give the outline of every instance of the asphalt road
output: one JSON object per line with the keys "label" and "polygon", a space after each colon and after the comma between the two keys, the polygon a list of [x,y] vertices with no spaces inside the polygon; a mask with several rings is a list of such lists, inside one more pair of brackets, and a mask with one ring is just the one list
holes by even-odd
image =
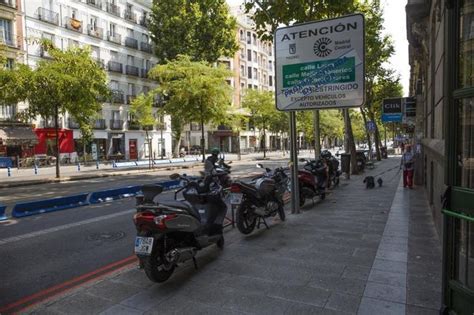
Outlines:
{"label": "asphalt road", "polygon": [[[74,278],[94,271],[107,265],[124,259],[133,255],[135,229],[132,220],[134,209],[134,197],[121,200],[39,215],[0,223],[0,309],[4,306],[36,293]],[[18,187],[1,197],[5,200],[21,200],[25,198],[32,199],[39,195],[42,199],[54,196],[95,190],[154,182],[166,178],[165,174],[159,176],[155,174],[148,176],[142,175],[115,177],[64,183],[54,183],[29,187]],[[259,172],[253,161],[240,165],[234,165],[233,178],[249,176],[254,172]],[[284,164],[284,162],[264,161],[265,166],[272,167]],[[174,195],[170,192],[162,194],[159,199],[163,200],[172,199]]]}

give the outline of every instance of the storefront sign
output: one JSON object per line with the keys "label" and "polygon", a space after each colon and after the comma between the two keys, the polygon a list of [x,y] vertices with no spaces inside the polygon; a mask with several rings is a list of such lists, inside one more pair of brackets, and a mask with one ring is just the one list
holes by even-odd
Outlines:
{"label": "storefront sign", "polygon": [[402,120],[402,104],[403,98],[391,98],[389,99],[385,99],[383,100],[382,109],[382,122],[401,122]]}
{"label": "storefront sign", "polygon": [[364,15],[356,14],[333,19],[296,25],[277,29],[275,35],[276,92],[276,101],[277,109],[284,111],[349,107],[354,107],[363,105],[365,101],[365,73],[364,60],[365,54],[364,31]]}

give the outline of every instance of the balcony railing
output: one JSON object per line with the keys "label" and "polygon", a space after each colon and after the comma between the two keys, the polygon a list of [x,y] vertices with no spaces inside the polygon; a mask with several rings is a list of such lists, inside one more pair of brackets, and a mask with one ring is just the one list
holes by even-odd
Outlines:
{"label": "balcony railing", "polygon": [[139,68],[135,66],[127,65],[126,66],[126,74],[139,77]]}
{"label": "balcony railing", "polygon": [[39,7],[37,10],[36,14],[39,20],[56,25],[58,25],[59,21],[59,14],[53,11],[45,9],[46,8]]}
{"label": "balcony railing", "polygon": [[0,0],[0,5],[4,5],[12,8],[16,8],[16,1],[14,0]]}
{"label": "balcony railing", "polygon": [[112,120],[114,119],[110,120],[109,125],[110,129],[115,130],[122,130],[123,128],[123,120]]}
{"label": "balcony railing", "polygon": [[128,123],[128,130],[138,130],[140,129],[140,125],[137,121],[129,120]]}
{"label": "balcony railing", "polygon": [[134,13],[130,10],[125,10],[124,18],[127,20],[131,21],[132,22],[136,23],[137,19],[137,17],[135,13]]}
{"label": "balcony railing", "polygon": [[136,49],[138,49],[138,40],[134,38],[130,37],[126,37],[125,40],[125,46]]}
{"label": "balcony railing", "polygon": [[100,130],[106,129],[106,124],[105,119],[97,119],[94,123],[94,124],[93,128],[96,129],[102,129]]}
{"label": "balcony railing", "polygon": [[88,34],[91,36],[102,39],[104,33],[102,28],[94,26],[89,24],[88,27]]}
{"label": "balcony railing", "polygon": [[100,9],[102,8],[102,1],[100,0],[87,0],[86,2],[87,4],[97,8]]}
{"label": "balcony railing", "polygon": [[110,3],[107,2],[106,5],[106,11],[110,13],[119,17],[120,17],[121,13],[120,9],[117,5]]}
{"label": "balcony railing", "polygon": [[132,103],[133,99],[137,98],[136,97],[136,95],[127,95],[126,98],[127,102],[125,102],[129,105]]}
{"label": "balcony railing", "polygon": [[65,26],[67,29],[81,33],[82,33],[83,29],[83,25],[82,21],[74,18],[66,17],[65,20]]}
{"label": "balcony railing", "polygon": [[[43,128],[55,128],[55,124],[54,119],[50,119],[52,120],[41,120],[40,123],[40,127]],[[58,128],[62,128],[63,123],[62,122],[62,117],[59,117],[58,120]]]}
{"label": "balcony railing", "polygon": [[112,91],[111,101],[114,103],[124,104],[124,95],[122,91],[118,90],[112,90],[111,93]]}
{"label": "balcony railing", "polygon": [[148,21],[146,16],[142,16],[139,20],[139,25],[146,27],[148,27]]}
{"label": "balcony railing", "polygon": [[140,45],[140,50],[144,52],[151,53],[152,53],[152,45],[148,43],[145,42],[141,42]]}
{"label": "balcony railing", "polygon": [[73,129],[79,129],[80,127],[80,125],[72,118],[68,118],[68,128]]}
{"label": "balcony railing", "polygon": [[107,37],[108,41],[115,42],[113,43],[121,44],[121,35],[119,34],[112,34],[109,32]]}
{"label": "balcony railing", "polygon": [[109,61],[108,64],[108,70],[112,72],[124,73],[123,72],[123,67],[121,63],[114,61]]}

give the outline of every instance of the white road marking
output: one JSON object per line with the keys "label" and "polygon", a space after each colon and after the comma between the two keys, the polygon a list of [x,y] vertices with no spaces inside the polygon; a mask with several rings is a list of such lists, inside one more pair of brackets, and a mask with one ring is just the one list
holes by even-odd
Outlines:
{"label": "white road marking", "polygon": [[108,215],[93,218],[73,223],[63,225],[43,230],[17,236],[1,239],[0,240],[0,245],[3,245],[35,237],[41,236],[47,234],[64,230],[80,226],[105,220],[116,217],[136,212],[135,208]]}

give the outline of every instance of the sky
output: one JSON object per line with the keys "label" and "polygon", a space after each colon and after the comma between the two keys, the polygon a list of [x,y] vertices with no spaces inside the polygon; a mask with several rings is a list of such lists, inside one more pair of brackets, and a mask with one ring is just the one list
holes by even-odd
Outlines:
{"label": "sky", "polygon": [[[408,56],[408,42],[406,36],[406,21],[405,6],[407,2],[406,0],[383,0],[384,14],[384,29],[383,33],[391,36],[392,38],[395,49],[395,53],[390,60],[390,68],[395,69],[400,76],[404,92],[404,96],[408,96],[409,80],[409,76],[410,72]],[[244,2],[241,0],[226,0],[228,4],[232,6],[239,5]]]}

